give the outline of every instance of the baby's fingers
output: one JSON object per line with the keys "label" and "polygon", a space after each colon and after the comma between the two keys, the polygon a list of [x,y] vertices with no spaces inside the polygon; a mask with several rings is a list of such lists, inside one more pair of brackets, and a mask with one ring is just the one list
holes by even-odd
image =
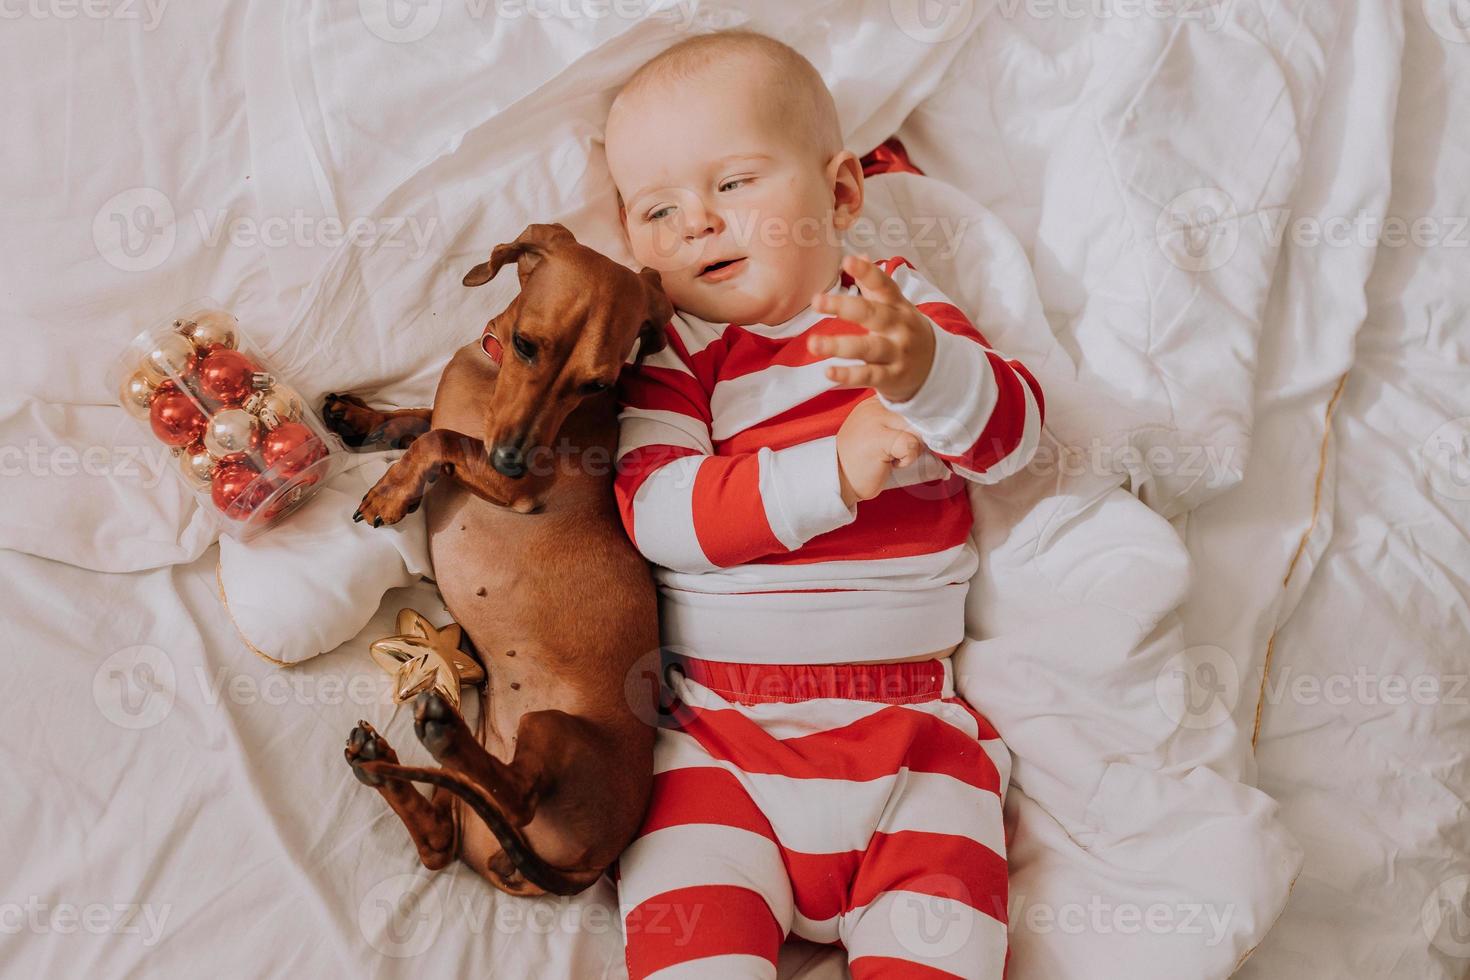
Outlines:
{"label": "baby's fingers", "polygon": [[896,436],[889,452],[892,461],[895,468],[904,468],[917,462],[924,447],[921,439],[912,432],[900,432]]}
{"label": "baby's fingers", "polygon": [[826,377],[841,388],[854,388],[877,387],[885,382],[889,376],[888,368],[884,365],[863,364],[851,366],[834,366],[826,368]]}
{"label": "baby's fingers", "polygon": [[863,296],[825,293],[816,295],[813,301],[813,308],[818,312],[856,323],[871,330],[882,330],[890,328],[897,322],[895,312],[891,307],[873,302]]}
{"label": "baby's fingers", "polygon": [[823,357],[855,358],[873,364],[880,364],[892,361],[895,353],[894,345],[886,338],[873,334],[853,335],[820,335],[809,337],[808,346],[811,353]]}
{"label": "baby's fingers", "polygon": [[900,302],[903,298],[902,292],[890,276],[880,267],[864,256],[849,255],[844,258],[843,268],[855,281],[862,295],[881,304],[891,304]]}

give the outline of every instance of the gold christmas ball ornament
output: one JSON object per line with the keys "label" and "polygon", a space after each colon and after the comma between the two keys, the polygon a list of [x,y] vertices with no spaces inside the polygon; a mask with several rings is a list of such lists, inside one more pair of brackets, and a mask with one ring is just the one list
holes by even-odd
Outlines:
{"label": "gold christmas ball ornament", "polygon": [[176,327],[201,353],[221,348],[235,349],[238,343],[235,318],[229,313],[219,310],[206,310],[174,322]]}
{"label": "gold christmas ball ornament", "polygon": [[205,430],[203,441],[206,449],[216,459],[255,450],[259,442],[261,430],[258,420],[245,409],[231,408],[219,412],[211,418]]}
{"label": "gold christmas ball ornament", "polygon": [[174,378],[188,375],[195,364],[196,354],[193,343],[187,338],[178,334],[166,334],[158,339],[144,356],[140,365],[140,372],[149,383],[156,386]]}
{"label": "gold christmas ball ornament", "polygon": [[119,402],[131,415],[141,420],[147,420],[150,415],[150,403],[156,391],[156,386],[150,382],[142,371],[137,371],[123,379],[119,392]]}
{"label": "gold christmas ball ornament", "polygon": [[261,420],[267,428],[273,428],[286,422],[299,421],[303,416],[304,404],[300,396],[293,390],[283,385],[278,384],[270,389],[256,392],[247,399],[244,406],[246,410]]}
{"label": "gold christmas ball ornament", "polygon": [[202,443],[195,443],[174,451],[179,459],[179,468],[189,485],[196,490],[203,490],[209,488],[218,463]]}

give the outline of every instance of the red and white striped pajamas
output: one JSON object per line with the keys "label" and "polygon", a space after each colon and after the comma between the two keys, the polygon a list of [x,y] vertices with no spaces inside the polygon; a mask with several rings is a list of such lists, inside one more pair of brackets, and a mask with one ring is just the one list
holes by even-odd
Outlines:
{"label": "red and white striped pajamas", "polygon": [[[999,976],[1005,960],[1005,860],[999,814],[1010,763],[986,721],[954,695],[948,659],[874,664],[951,648],[963,639],[964,595],[978,565],[964,480],[990,484],[1027,465],[1038,443],[1045,409],[1040,387],[1024,366],[995,352],[968,319],[901,257],[879,263],[933,327],[937,348],[930,375],[912,399],[896,404],[869,390],[839,389],[824,376],[827,366],[857,362],[811,355],[809,336],[861,332],[858,325],[808,310],[779,326],[715,324],[678,312],[665,329],[668,345],[620,378],[622,409],[615,492],[629,537],[656,567],[663,641],[687,675],[669,681],[678,709],[657,737],[658,772],[646,827],[618,864],[631,974],[741,976],[774,976],[774,953],[785,933],[846,945],[855,976]],[[848,412],[865,397],[877,397],[921,437],[927,449],[916,464],[895,471],[880,495],[849,508],[841,498],[835,436]],[[709,914],[682,944],[645,926],[659,906]],[[918,917],[929,912],[938,924],[965,923],[966,942],[937,956]],[[798,683],[817,684],[823,695],[769,697]],[[855,292],[845,273],[829,293]]]}
{"label": "red and white striped pajamas", "polygon": [[652,801],[638,837],[619,859],[617,875],[630,978],[775,978],[778,949],[787,935],[844,946],[853,978],[1001,978],[1007,957],[1007,882],[1002,802],[1009,775],[1009,753],[988,723],[954,694],[948,658],[895,664],[749,665],[676,658],[667,674],[674,705],[658,731]]}

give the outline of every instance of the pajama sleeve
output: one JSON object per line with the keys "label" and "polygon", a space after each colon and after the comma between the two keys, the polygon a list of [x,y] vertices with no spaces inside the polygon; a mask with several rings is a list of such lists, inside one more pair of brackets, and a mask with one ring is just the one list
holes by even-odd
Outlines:
{"label": "pajama sleeve", "polygon": [[1038,448],[1045,407],[1041,388],[1025,366],[996,352],[962,312],[914,271],[905,259],[895,258],[881,264],[906,296],[928,318],[936,340],[934,360],[928,377],[911,399],[895,403],[878,394],[881,404],[903,417],[931,451],[964,478],[980,484],[993,484],[1026,466]]}
{"label": "pajama sleeve", "polygon": [[839,482],[835,435],[783,448],[724,455],[714,453],[709,398],[670,326],[670,343],[638,366],[627,366],[619,382],[620,428],[614,491],[627,534],[643,555],[659,566],[687,573],[743,564],[768,555],[793,551],[812,538],[854,521],[857,511],[844,503]]}

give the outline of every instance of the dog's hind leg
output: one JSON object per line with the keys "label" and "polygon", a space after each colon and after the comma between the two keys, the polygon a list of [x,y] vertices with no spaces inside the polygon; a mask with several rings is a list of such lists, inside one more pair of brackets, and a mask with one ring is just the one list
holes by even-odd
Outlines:
{"label": "dog's hind leg", "polygon": [[522,830],[522,824],[511,818],[502,803],[501,795],[460,771],[413,767],[378,760],[358,763],[364,773],[373,778],[408,780],[428,783],[454,793],[485,823],[498,840],[511,868],[489,867],[494,879],[502,879],[512,894],[535,894],[523,886],[527,883],[544,892],[561,895],[577,894],[599,878],[604,870],[602,866],[565,869],[551,866],[535,852]]}
{"label": "dog's hind leg", "polygon": [[454,857],[457,850],[451,791],[436,786],[431,798],[427,798],[408,780],[371,772],[363,767],[365,763],[382,762],[397,764],[399,758],[386,740],[366,721],[361,721],[349,736],[344,754],[356,777],[365,784],[375,788],[404,823],[419,853],[422,863],[431,870],[443,869]]}
{"label": "dog's hind leg", "polygon": [[525,747],[524,737],[528,719],[546,712],[534,712],[522,717],[518,730],[516,758],[509,764],[493,756],[482,744],[455,709],[437,692],[431,690],[420,694],[414,701],[415,732],[433,757],[445,768],[463,773],[490,791],[512,822],[518,827],[529,823],[547,787],[550,761],[537,751],[537,746]]}
{"label": "dog's hind leg", "polygon": [[393,449],[406,447],[430,428],[432,408],[420,408],[382,410],[371,408],[359,397],[348,394],[328,394],[324,399],[321,412],[323,420],[329,429],[339,435],[347,446],[356,449]]}

